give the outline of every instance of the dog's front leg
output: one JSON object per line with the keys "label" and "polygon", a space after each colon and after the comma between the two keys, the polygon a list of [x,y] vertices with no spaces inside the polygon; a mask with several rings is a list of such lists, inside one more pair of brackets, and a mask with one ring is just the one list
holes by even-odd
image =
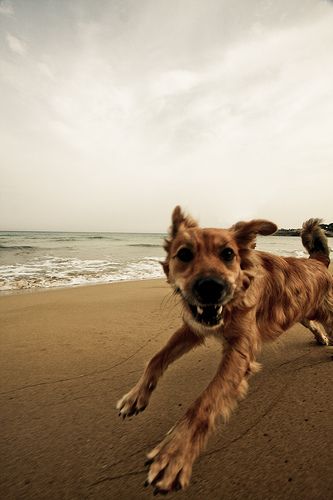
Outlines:
{"label": "dog's front leg", "polygon": [[174,361],[193,348],[203,343],[203,338],[191,331],[189,327],[184,324],[181,328],[174,333],[167,343],[149,362],[142,376],[134,387],[118,401],[117,408],[119,411],[119,415],[123,417],[135,415],[145,409],[148,404],[152,392],[155,388],[159,379],[170,364]]}
{"label": "dog's front leg", "polygon": [[213,430],[216,419],[220,414],[226,419],[236,405],[238,400],[245,396],[247,389],[247,376],[252,371],[256,371],[258,365],[254,361],[252,349],[253,343],[245,341],[244,336],[241,341],[231,343],[225,353],[218,370],[214,378],[201,395],[191,406],[175,427],[169,432],[164,440],[148,454],[150,468],[146,485],[151,484],[156,488],[156,492],[166,492],[179,489],[188,486],[194,461],[206,444],[209,434]]}

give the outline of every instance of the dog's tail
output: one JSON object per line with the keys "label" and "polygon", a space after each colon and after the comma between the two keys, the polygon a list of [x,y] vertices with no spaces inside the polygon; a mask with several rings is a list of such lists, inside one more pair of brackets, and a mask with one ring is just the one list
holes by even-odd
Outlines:
{"label": "dog's tail", "polygon": [[327,239],[323,229],[320,227],[321,219],[313,218],[303,223],[301,232],[301,236],[303,245],[309,253],[310,258],[315,259],[321,261],[324,265],[328,267],[330,263],[330,256],[329,258],[330,251]]}

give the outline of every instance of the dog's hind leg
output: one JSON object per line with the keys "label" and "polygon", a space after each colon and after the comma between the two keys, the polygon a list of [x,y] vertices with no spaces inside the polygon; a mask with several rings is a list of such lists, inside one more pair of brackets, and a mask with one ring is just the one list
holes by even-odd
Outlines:
{"label": "dog's hind leg", "polygon": [[328,339],[328,343],[325,345],[333,345],[333,310],[331,313],[331,316],[324,320],[322,320],[322,323],[327,333]]}
{"label": "dog's hind leg", "polygon": [[136,385],[126,394],[119,400],[116,407],[119,411],[119,415],[124,418],[137,414],[145,409],[148,404],[151,394],[155,388],[159,379],[170,364],[177,359],[196,346],[203,344],[204,338],[194,333],[185,324],[173,334],[165,346],[150,360],[143,374]]}
{"label": "dog's hind leg", "polygon": [[329,344],[329,340],[322,326],[318,322],[309,320],[308,319],[304,319],[301,323],[301,324],[312,332],[317,342],[317,344],[322,345],[327,345]]}
{"label": "dog's hind leg", "polygon": [[325,329],[329,340],[329,344],[333,346],[333,284],[332,288],[325,298],[324,302],[319,312],[318,319]]}

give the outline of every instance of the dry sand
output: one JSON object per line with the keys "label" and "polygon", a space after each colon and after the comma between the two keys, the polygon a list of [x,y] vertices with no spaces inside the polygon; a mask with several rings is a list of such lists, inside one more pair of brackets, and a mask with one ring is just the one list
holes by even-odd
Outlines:
{"label": "dry sand", "polygon": [[[218,363],[220,346],[213,341],[175,363],[164,376],[144,413],[125,421],[119,418],[115,406],[117,399],[135,383],[147,361],[180,323],[180,312],[163,281],[153,280],[4,296],[0,298],[1,379],[1,464],[0,499],[139,499],[152,498],[152,491],[143,488],[145,477],[145,453],[158,442],[210,380]],[[298,324],[272,346],[266,346],[260,359],[265,369],[251,380],[249,396],[241,404],[227,425],[220,424],[207,449],[195,464],[191,485],[187,491],[173,494],[168,498],[198,499],[294,499],[328,499],[333,490],[333,449],[332,352],[329,348],[316,346],[310,333]]]}

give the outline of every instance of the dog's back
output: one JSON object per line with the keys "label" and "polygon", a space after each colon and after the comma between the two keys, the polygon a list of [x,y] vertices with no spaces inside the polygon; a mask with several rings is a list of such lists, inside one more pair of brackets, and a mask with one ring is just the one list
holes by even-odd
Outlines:
{"label": "dog's back", "polygon": [[257,288],[265,292],[258,294],[258,305],[257,322],[263,338],[273,338],[292,326],[296,322],[301,321],[305,318],[310,319],[319,319],[323,303],[326,303],[327,296],[331,297],[333,292],[333,280],[328,268],[330,261],[330,251],[325,233],[320,226],[321,219],[310,219],[303,224],[301,234],[302,242],[309,255],[309,259],[303,258],[277,256],[264,252],[257,252],[264,273],[258,282]]}

